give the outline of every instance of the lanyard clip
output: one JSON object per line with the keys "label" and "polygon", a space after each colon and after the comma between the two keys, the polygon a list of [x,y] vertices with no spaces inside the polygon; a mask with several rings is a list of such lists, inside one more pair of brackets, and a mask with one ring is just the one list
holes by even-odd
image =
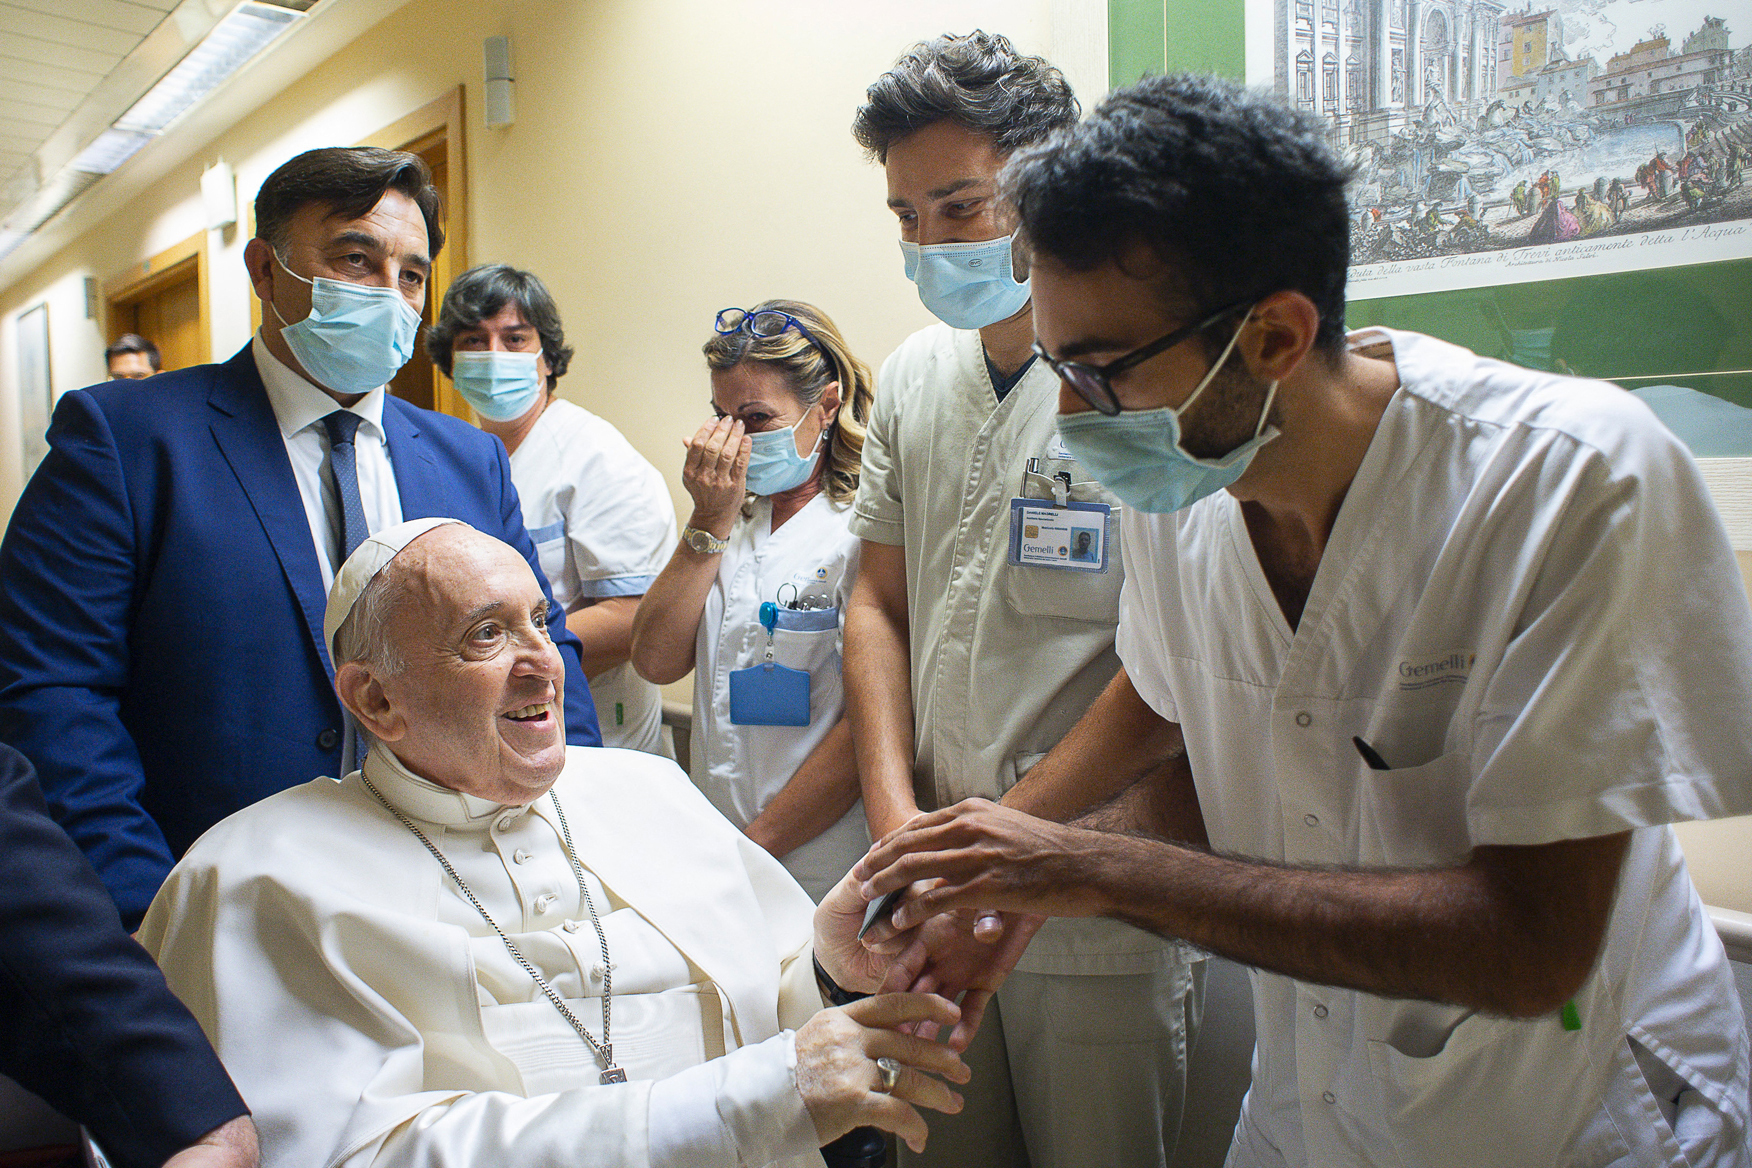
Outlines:
{"label": "lanyard clip", "polygon": [[1073,484],[1069,472],[1061,471],[1049,476],[1041,473],[1041,460],[1037,457],[1030,457],[1025,466],[1025,478],[1039,479],[1051,491],[1055,506],[1062,508],[1068,505],[1069,492]]}
{"label": "lanyard clip", "polygon": [[758,618],[760,625],[766,630],[766,638],[765,661],[771,661],[774,656],[774,638],[778,614],[778,604],[769,600],[760,604],[758,611]]}

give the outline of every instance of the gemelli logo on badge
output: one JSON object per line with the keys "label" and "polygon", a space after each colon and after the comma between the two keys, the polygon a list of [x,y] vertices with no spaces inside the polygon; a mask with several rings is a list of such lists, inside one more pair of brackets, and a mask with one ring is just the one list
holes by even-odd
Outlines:
{"label": "gemelli logo on badge", "polygon": [[1429,657],[1399,661],[1397,668],[1400,691],[1415,690],[1451,683],[1465,683],[1477,656],[1471,651],[1456,650]]}

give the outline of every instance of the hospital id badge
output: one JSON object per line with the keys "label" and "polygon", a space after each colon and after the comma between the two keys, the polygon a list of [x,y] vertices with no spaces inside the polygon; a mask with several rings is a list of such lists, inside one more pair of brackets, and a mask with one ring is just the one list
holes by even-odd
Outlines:
{"label": "hospital id badge", "polygon": [[1008,563],[1017,565],[1096,573],[1108,571],[1110,535],[1112,528],[1111,506],[1105,503],[1069,501],[1060,506],[1042,499],[1012,498]]}
{"label": "hospital id badge", "polygon": [[810,723],[810,673],[768,661],[752,667],[731,671],[729,677],[730,721],[736,725],[805,727]]}

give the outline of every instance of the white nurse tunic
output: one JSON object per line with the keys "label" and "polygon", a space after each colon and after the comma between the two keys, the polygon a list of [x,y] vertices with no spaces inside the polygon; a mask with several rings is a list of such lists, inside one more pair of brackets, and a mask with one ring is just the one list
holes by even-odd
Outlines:
{"label": "white nurse tunic", "polygon": [[[592,601],[644,594],[665,564],[677,538],[673,505],[660,473],[609,422],[564,399],[553,399],[510,459],[511,473],[522,503],[524,520],[557,603],[568,614]],[[589,679],[604,744],[662,754],[660,688],[639,677],[627,662]]]}
{"label": "white nurse tunic", "polygon": [[[749,517],[739,519],[721,556],[718,575],[708,594],[696,638],[692,778],[712,803],[738,827],[746,828],[845,714],[841,653],[844,608],[856,579],[861,541],[847,529],[852,511],[819,494],[775,531],[771,530],[771,500],[756,498]],[[765,661],[768,634],[758,621],[762,602],[785,602],[794,598],[822,606],[783,614],[773,637],[773,661],[810,674],[810,721],[806,727],[734,725],[730,717],[730,673]],[[781,860],[798,882],[818,902],[867,850],[870,843],[861,800],[837,823]]]}

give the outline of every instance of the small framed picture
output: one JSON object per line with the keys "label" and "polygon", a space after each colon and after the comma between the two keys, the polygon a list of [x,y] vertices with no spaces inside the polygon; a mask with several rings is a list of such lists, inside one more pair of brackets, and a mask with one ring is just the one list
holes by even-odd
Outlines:
{"label": "small framed picture", "polygon": [[46,435],[53,406],[53,394],[50,359],[48,303],[44,302],[20,313],[16,321],[18,345],[21,440],[24,475],[27,479],[48,451]]}

